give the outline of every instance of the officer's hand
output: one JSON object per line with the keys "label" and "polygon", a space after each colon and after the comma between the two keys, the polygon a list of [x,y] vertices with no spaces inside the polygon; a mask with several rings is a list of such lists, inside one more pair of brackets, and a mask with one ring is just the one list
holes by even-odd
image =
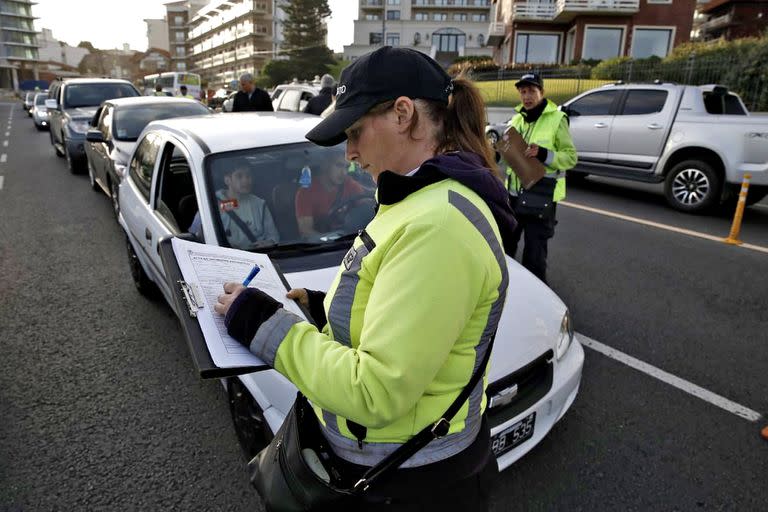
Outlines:
{"label": "officer's hand", "polygon": [[536,158],[538,154],[539,148],[539,146],[535,144],[530,144],[526,150],[524,154],[527,157],[532,158]]}
{"label": "officer's hand", "polygon": [[241,283],[233,282],[228,282],[224,284],[224,294],[217,296],[217,302],[214,306],[215,311],[225,317],[230,307],[239,294],[243,292],[246,288]]}
{"label": "officer's hand", "polygon": [[290,299],[297,300],[299,304],[305,307],[309,307],[309,296],[306,289],[303,288],[291,289],[285,296]]}

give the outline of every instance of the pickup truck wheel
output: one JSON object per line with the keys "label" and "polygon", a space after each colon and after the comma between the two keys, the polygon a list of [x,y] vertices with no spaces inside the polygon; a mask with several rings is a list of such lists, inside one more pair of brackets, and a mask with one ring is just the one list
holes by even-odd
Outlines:
{"label": "pickup truck wheel", "polygon": [[67,167],[71,174],[80,174],[82,166],[81,162],[77,160],[70,154],[66,141],[64,141],[65,155],[67,163]]}
{"label": "pickup truck wheel", "polygon": [[249,461],[270,442],[274,436],[264,416],[262,409],[239,379],[235,377],[227,378],[227,390],[229,398],[231,416],[238,440],[245,456]]}
{"label": "pickup truck wheel", "polygon": [[721,180],[709,164],[703,161],[693,160],[688,160],[679,163],[672,168],[666,177],[664,190],[667,201],[672,207],[681,211],[692,213],[705,211],[711,207],[718,201],[722,185]]}
{"label": "pickup truck wheel", "polygon": [[156,285],[151,280],[144,270],[139,259],[132,246],[129,240],[126,237],[126,243],[129,260],[129,267],[134,284],[139,293],[147,298],[154,299],[157,295],[159,291]]}

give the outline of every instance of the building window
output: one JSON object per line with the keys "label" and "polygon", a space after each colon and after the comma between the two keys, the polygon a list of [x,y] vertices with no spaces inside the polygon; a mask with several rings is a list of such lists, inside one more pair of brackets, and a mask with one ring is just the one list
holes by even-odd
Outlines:
{"label": "building window", "polygon": [[672,0],[648,0],[648,3],[651,4],[671,4],[672,2]]}
{"label": "building window", "polygon": [[380,15],[378,14],[366,14],[365,16],[365,20],[368,21],[377,21],[381,19]]}
{"label": "building window", "polygon": [[176,42],[184,42],[186,38],[185,33],[182,31],[176,31],[174,34],[174,38]]}
{"label": "building window", "polygon": [[400,44],[400,34],[398,33],[388,33],[386,36],[386,45],[391,46],[399,46]]}
{"label": "building window", "polygon": [[182,25],[183,23],[183,16],[175,16],[174,19],[174,25]]}
{"label": "building window", "polygon": [[433,34],[432,42],[436,47],[438,52],[458,52],[465,47],[466,39],[466,35],[457,29],[442,29]]}
{"label": "building window", "polygon": [[445,13],[434,13],[433,16],[433,21],[447,21],[448,17],[449,16]]}
{"label": "building window", "polygon": [[536,63],[540,64],[549,63],[557,63],[558,61],[560,38],[559,34],[538,34],[518,33],[516,37],[515,46],[515,63]]}
{"label": "building window", "polygon": [[181,46],[177,46],[176,49],[176,55],[180,57],[184,57],[185,55],[185,47]]}
{"label": "building window", "polygon": [[382,34],[379,32],[371,32],[373,33],[369,33],[369,45],[378,45],[382,44]]}
{"label": "building window", "polygon": [[453,20],[456,21],[467,21],[468,17],[469,16],[465,13],[455,13],[453,16]]}
{"label": "building window", "polygon": [[488,15],[486,14],[473,14],[472,17],[472,21],[475,22],[487,22],[488,20]]}
{"label": "building window", "polygon": [[621,56],[622,50],[623,28],[616,28],[608,27],[604,28],[598,27],[588,27],[585,32],[583,49],[582,54],[582,59],[591,59],[602,60]]}
{"label": "building window", "polygon": [[387,13],[387,20],[400,20],[400,11],[398,10],[388,10]]}
{"label": "building window", "polygon": [[178,71],[186,71],[186,63],[182,62],[178,62],[176,65],[177,72]]}
{"label": "building window", "polygon": [[485,45],[484,35],[482,33],[477,35],[477,42],[480,47],[481,45],[481,47]]}
{"label": "building window", "polygon": [[428,19],[428,14],[426,13],[418,12],[414,14],[414,20],[417,21],[427,21]]}
{"label": "building window", "polygon": [[672,29],[638,29],[635,30],[632,40],[632,45],[631,56],[635,58],[645,58],[653,55],[661,57],[666,57],[670,49],[672,37]]}
{"label": "building window", "polygon": [[418,32],[417,31],[414,35],[414,46],[419,46],[417,45],[421,44],[421,34]]}
{"label": "building window", "polygon": [[387,5],[400,5],[400,0],[387,0]]}

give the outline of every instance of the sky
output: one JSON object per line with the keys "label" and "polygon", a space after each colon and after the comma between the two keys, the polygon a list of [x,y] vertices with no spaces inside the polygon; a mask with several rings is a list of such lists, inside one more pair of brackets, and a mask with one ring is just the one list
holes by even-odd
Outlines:
{"label": "sky", "polygon": [[[128,43],[131,49],[143,51],[147,49],[146,25],[143,20],[148,18],[155,19],[163,18],[166,12],[164,4],[168,0],[37,0],[37,4],[32,7],[33,15],[39,18],[35,22],[36,29],[48,28],[52,30],[55,38],[74,46],[83,41],[90,41],[96,48],[105,49],[122,48],[124,43]],[[357,18],[358,2],[351,0],[327,0],[333,13],[328,22],[328,41],[330,49],[341,53],[345,44],[351,44],[353,37],[353,20]]]}

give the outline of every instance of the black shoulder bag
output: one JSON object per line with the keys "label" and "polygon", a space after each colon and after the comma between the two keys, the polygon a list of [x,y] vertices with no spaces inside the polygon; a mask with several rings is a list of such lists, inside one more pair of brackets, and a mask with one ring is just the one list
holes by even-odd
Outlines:
{"label": "black shoulder bag", "polygon": [[545,176],[538,181],[529,189],[521,189],[518,193],[517,200],[514,208],[514,212],[517,216],[524,217],[533,217],[541,219],[548,219],[554,217],[554,191],[557,183],[556,179]]}
{"label": "black shoulder bag", "polygon": [[[450,421],[467,399],[484,374],[493,346],[493,337],[482,362],[460,394],[437,422],[429,425],[377,464],[366,471],[352,486],[348,485],[355,480],[340,474],[338,468],[333,467],[332,458],[326,455],[332,451],[322,433],[316,416],[306,397],[299,392],[293,406],[270,444],[249,462],[250,480],[261,496],[268,512],[293,512],[323,509],[337,502],[363,494],[376,481],[395,470],[407,460],[434,439],[445,437],[450,427]],[[327,480],[318,476],[302,453],[308,447],[318,455],[314,463],[323,458],[322,464],[328,475]]]}

